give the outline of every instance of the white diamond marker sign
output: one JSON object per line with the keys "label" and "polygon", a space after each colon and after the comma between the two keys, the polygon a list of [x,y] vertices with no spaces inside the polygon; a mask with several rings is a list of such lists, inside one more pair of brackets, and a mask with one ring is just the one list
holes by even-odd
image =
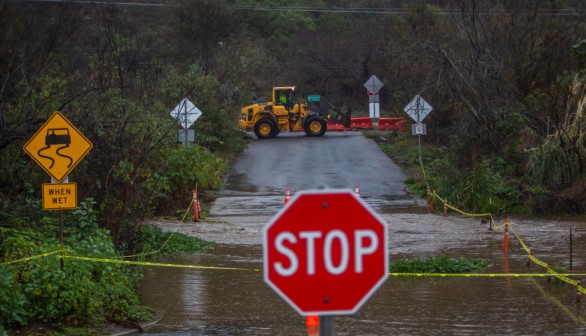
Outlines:
{"label": "white diamond marker sign", "polygon": [[188,98],[184,98],[170,113],[173,118],[183,127],[187,129],[203,114]]}
{"label": "white diamond marker sign", "polygon": [[374,75],[364,83],[364,87],[372,94],[374,95],[378,95],[379,90],[385,85]]}
{"label": "white diamond marker sign", "polygon": [[423,98],[417,95],[405,106],[404,110],[415,122],[420,123],[433,109]]}

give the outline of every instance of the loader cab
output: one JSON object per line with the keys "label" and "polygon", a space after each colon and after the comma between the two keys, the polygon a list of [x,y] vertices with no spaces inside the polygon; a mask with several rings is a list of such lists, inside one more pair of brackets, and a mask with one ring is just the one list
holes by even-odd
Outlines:
{"label": "loader cab", "polygon": [[292,110],[297,101],[296,92],[295,87],[275,87],[273,91],[273,101],[275,106],[283,106],[287,111]]}

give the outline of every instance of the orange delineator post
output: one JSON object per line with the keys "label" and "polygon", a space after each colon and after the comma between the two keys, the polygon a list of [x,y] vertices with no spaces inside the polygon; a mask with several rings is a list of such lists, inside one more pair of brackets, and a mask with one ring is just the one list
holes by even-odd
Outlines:
{"label": "orange delineator post", "polygon": [[192,189],[193,200],[192,204],[194,209],[194,222],[198,222],[199,220],[199,202],[197,198],[197,189]]}
{"label": "orange delineator post", "polygon": [[359,186],[357,184],[355,187],[355,194],[358,196],[360,196]]}
{"label": "orange delineator post", "polygon": [[443,216],[446,217],[447,217],[447,206],[448,200],[446,199],[444,203],[444,211]]}
{"label": "orange delineator post", "polygon": [[503,247],[503,254],[505,254],[505,256],[508,252],[508,246],[509,232],[508,234],[509,228],[509,219],[507,218],[506,217],[505,222],[504,236]]}
{"label": "orange delineator post", "polygon": [[289,189],[287,186],[286,191],[286,193],[284,203],[284,205],[287,205],[290,201],[291,198]]}

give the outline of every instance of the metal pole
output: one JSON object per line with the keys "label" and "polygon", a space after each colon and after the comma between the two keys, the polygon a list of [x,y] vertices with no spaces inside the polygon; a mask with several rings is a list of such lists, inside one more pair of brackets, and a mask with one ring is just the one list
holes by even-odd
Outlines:
{"label": "metal pole", "polygon": [[188,122],[187,118],[188,116],[187,108],[185,98],[182,102],[182,108],[184,112],[184,145],[187,146],[188,144],[188,132],[187,128]]}
{"label": "metal pole", "polygon": [[334,317],[332,316],[328,316],[320,315],[320,328],[319,335],[322,336],[335,336],[335,328]]}
{"label": "metal pole", "polygon": [[491,215],[489,219],[489,231],[492,231],[493,230],[492,223],[492,199],[490,196],[489,201],[490,207],[489,211]]}
{"label": "metal pole", "polygon": [[[63,211],[61,208],[59,211],[59,236],[60,248],[63,249],[64,242],[63,233]],[[64,260],[63,256],[60,260],[60,265],[62,272],[64,269]]]}
{"label": "metal pole", "polygon": [[569,241],[570,263],[570,273],[572,273],[573,269],[573,239],[572,232],[573,228],[571,225],[570,230]]}
{"label": "metal pole", "polygon": [[[419,160],[421,165],[423,166],[421,152],[421,136],[419,133],[418,138],[418,144]],[[425,182],[427,182],[426,180]]]}

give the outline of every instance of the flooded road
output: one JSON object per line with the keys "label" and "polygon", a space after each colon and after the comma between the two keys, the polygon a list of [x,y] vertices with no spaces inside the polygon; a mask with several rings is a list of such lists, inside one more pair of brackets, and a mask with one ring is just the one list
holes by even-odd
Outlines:
{"label": "flooded road", "polygon": [[[390,277],[356,315],[336,317],[336,330],[338,335],[549,335],[583,335],[586,331],[586,302],[576,304],[576,292],[572,285],[558,283],[555,279],[550,283],[544,277],[532,278],[473,277],[469,278],[407,277]],[[147,333],[158,335],[308,335],[303,319],[263,282],[261,272],[249,270],[262,267],[262,246],[253,244],[243,245],[222,245],[204,254],[175,256],[161,261],[170,263],[241,268],[243,270],[201,270],[155,267],[147,268],[140,289],[145,304],[165,311],[165,317]],[[527,256],[519,243],[511,238],[508,258],[503,258],[502,249],[503,231],[488,231],[484,225],[470,219],[435,215],[388,214],[383,216],[389,223],[389,245],[391,265],[394,259],[441,256],[489,259],[491,266],[478,273],[541,273],[545,270],[536,264],[526,265]],[[555,230],[550,222],[514,221],[510,222],[538,258],[551,264],[569,268],[568,226],[574,226],[573,270],[578,273],[586,273],[586,228],[584,223],[561,222]]]}
{"label": "flooded road", "polygon": [[[272,159],[267,141],[254,141],[243,158],[250,163],[244,164],[239,160],[228,177],[227,188],[219,194],[204,221],[197,223],[158,222],[164,230],[181,232],[217,242],[216,248],[205,253],[190,255],[178,255],[152,261],[185,265],[195,265],[238,268],[234,270],[147,267],[139,288],[143,303],[164,312],[164,318],[146,333],[154,335],[308,335],[304,317],[300,316],[262,280],[262,228],[283,206],[285,187],[304,187],[268,175],[264,178],[248,172],[255,169],[253,157],[260,154]],[[336,335],[586,335],[586,297],[581,304],[576,304],[576,291],[573,286],[543,277],[405,277],[391,276],[355,315],[335,317]],[[488,259],[492,265],[478,273],[543,273],[546,269],[532,263],[528,265],[526,252],[511,232],[507,259],[502,254],[503,229],[488,231],[488,225],[475,218],[426,213],[425,202],[407,194],[401,183],[393,182],[385,187],[376,186],[374,173],[359,182],[361,196],[388,224],[390,262],[404,258],[427,258],[440,256]],[[552,265],[570,269],[569,231],[573,229],[572,266],[574,273],[586,273],[586,222],[531,220],[511,217],[511,225],[537,258]],[[297,162],[282,166],[276,165],[272,169],[293,174],[298,171]],[[380,165],[380,173],[388,177],[396,172],[394,162]],[[343,137],[335,135],[322,141],[330,147]],[[295,142],[294,138],[285,138],[278,150],[289,149],[287,141]],[[357,171],[347,168],[351,177],[359,178]],[[346,188],[353,188],[355,183],[343,179]],[[358,134],[355,141],[369,143]],[[317,146],[315,154],[326,149]],[[371,157],[361,157],[365,161],[373,161]],[[400,172],[394,178],[404,178]],[[390,171],[383,167],[391,164]],[[496,224],[503,224],[500,217]]]}

